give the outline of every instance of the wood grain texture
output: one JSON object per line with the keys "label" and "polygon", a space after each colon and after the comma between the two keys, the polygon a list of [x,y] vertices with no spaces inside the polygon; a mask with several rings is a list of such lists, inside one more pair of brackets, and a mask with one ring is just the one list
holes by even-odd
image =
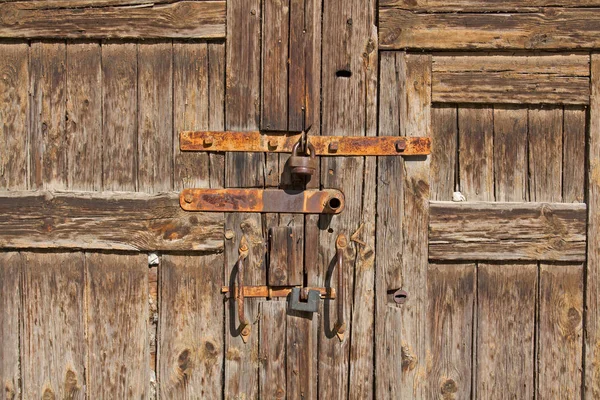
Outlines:
{"label": "wood grain texture", "polygon": [[588,221],[587,232],[587,257],[585,308],[586,306],[584,340],[585,356],[584,389],[583,397],[587,400],[600,397],[600,99],[600,54],[594,53],[591,59],[591,85],[590,118],[588,153],[589,172],[587,176]]}
{"label": "wood grain texture", "polygon": [[202,256],[163,256],[160,268],[160,296],[161,300],[159,318],[159,377],[161,398],[178,399],[198,398],[207,399],[220,398],[222,391],[223,341],[223,319],[224,305],[221,293],[223,254]]}
{"label": "wood grain texture", "polygon": [[66,94],[65,90],[66,76],[66,47],[64,43],[32,42],[30,49],[30,118],[29,122],[30,164],[30,188],[35,189],[43,189],[58,190],[67,188],[67,181],[66,177],[68,166],[67,152],[68,148],[65,128]]}
{"label": "wood grain texture", "polygon": [[136,145],[137,129],[137,44],[125,44],[109,43],[102,45],[102,87],[103,103],[102,107],[103,155],[103,190],[135,191],[137,187],[137,150]]}
{"label": "wood grain texture", "polygon": [[178,193],[169,193],[151,196],[143,194],[107,192],[100,194],[89,192],[5,192],[0,197],[0,247],[9,248],[61,248],[84,249],[137,250],[182,250],[221,251],[223,247],[223,214],[203,213],[187,213],[180,208],[178,200]]}
{"label": "wood grain texture", "polygon": [[30,38],[79,39],[88,38],[101,39],[122,38],[133,39],[164,38],[225,38],[225,1],[183,1],[165,2],[161,4],[147,3],[132,7],[127,4],[91,4],[85,1],[72,1],[65,4],[48,1],[12,1],[0,3],[0,38]]}
{"label": "wood grain texture", "polygon": [[0,187],[4,190],[22,190],[27,189],[28,181],[28,159],[29,155],[28,140],[24,139],[28,137],[28,123],[29,63],[29,46],[25,43],[16,44],[4,43],[0,47],[0,171]]}
{"label": "wood grain texture", "polygon": [[86,293],[87,345],[89,357],[86,380],[88,392],[100,398],[114,397],[119,398],[147,398],[149,389],[150,373],[149,364],[148,325],[148,269],[147,254],[131,255],[95,253],[87,253],[85,257],[86,267]]}
{"label": "wood grain texture", "polygon": [[509,264],[501,265],[479,264],[477,284],[478,301],[477,308],[476,391],[478,399],[497,399],[509,394],[514,398],[533,398],[535,308],[537,280],[537,264]]}
{"label": "wood grain texture", "polygon": [[537,397],[542,398],[579,398],[581,391],[582,374],[583,294],[583,265],[558,265],[540,264],[540,278],[538,344],[538,362]]}
{"label": "wood grain texture", "polygon": [[488,202],[474,203],[432,202],[429,230],[429,255],[431,259],[454,260],[538,260],[561,261],[585,261],[586,231],[586,206],[581,204],[545,203],[512,203]]}
{"label": "wood grain texture", "polygon": [[452,399],[469,398],[472,392],[471,374],[473,369],[471,358],[473,347],[472,339],[473,335],[473,319],[476,277],[474,264],[430,264],[428,270],[428,348],[431,355],[427,373],[428,380],[427,398],[435,398]]}
{"label": "wood grain texture", "polygon": [[286,344],[286,390],[288,398],[311,399],[317,399],[317,380],[313,378],[317,376],[317,357],[318,332],[319,327],[317,318],[311,314],[305,315],[295,315],[288,313],[286,321],[287,329],[285,334]]}
{"label": "wood grain texture", "polygon": [[67,155],[68,162],[67,175],[67,185],[69,189],[74,190],[96,191],[102,189],[102,87],[101,46],[97,43],[68,43],[66,49],[66,134],[68,146]]}
{"label": "wood grain texture", "polygon": [[23,392],[23,398],[57,398],[84,399],[89,391],[89,382],[84,375],[86,371],[86,333],[84,299],[84,256],[80,253],[23,253],[23,260],[23,334],[21,350],[21,361]]}
{"label": "wood grain texture", "polygon": [[493,156],[495,201],[504,201],[520,202],[528,200],[528,175],[527,162],[528,150],[527,146],[528,124],[528,110],[524,108],[506,106],[504,107],[495,106],[493,111],[494,139],[494,152]]}
{"label": "wood grain texture", "polygon": [[539,9],[535,8],[516,13],[504,12],[490,12],[480,9],[465,13],[437,13],[412,11],[393,6],[380,8],[380,48],[385,50],[402,49],[462,49],[466,50],[483,49],[514,49],[518,50],[551,49],[594,49],[600,42],[600,28],[596,22],[597,8],[569,8],[549,7]]}
{"label": "wood grain texture", "polygon": [[5,400],[21,399],[21,374],[20,365],[21,361],[20,354],[22,330],[21,325],[21,286],[22,258],[20,253],[12,252],[1,252],[0,257],[0,399]]}
{"label": "wood grain texture", "polygon": [[458,108],[459,156],[459,184],[460,192],[466,197],[467,201],[494,201],[493,144],[493,109],[487,105],[480,107],[462,107]]}
{"label": "wood grain texture", "polygon": [[542,103],[561,104],[589,104],[589,56],[577,54],[563,55],[491,55],[487,53],[473,55],[463,54],[457,55],[433,55],[432,101],[437,102],[464,103],[489,103],[538,104]]}
{"label": "wood grain texture", "polygon": [[586,109],[575,107],[565,107],[563,115],[563,138],[562,201],[567,203],[574,202],[583,203],[585,196],[585,174],[586,168],[585,157],[586,151],[587,113]]}
{"label": "wood grain texture", "polygon": [[455,189],[458,132],[457,131],[457,106],[440,106],[438,107],[432,107],[431,113],[432,123],[432,141],[434,148],[431,155],[431,200],[447,201],[452,200],[452,196]]}
{"label": "wood grain texture", "polygon": [[[416,11],[441,12],[446,11],[462,12],[484,11],[500,11],[527,12],[542,7],[557,6],[570,8],[600,6],[599,0],[581,0],[577,1],[569,0],[534,0],[530,1],[525,4],[520,0],[495,1],[479,0],[452,0],[448,1],[442,0],[383,0],[379,3],[381,7],[400,7],[407,10]],[[106,1],[117,1],[115,0],[103,0]]]}
{"label": "wood grain texture", "polygon": [[[225,43],[210,43],[208,46],[208,59],[209,63],[208,67],[209,81],[209,106],[208,125],[211,130],[225,130],[225,88],[226,84],[225,73]],[[225,185],[225,154],[209,154],[210,172],[210,188],[223,188]]]}
{"label": "wood grain texture", "polygon": [[268,283],[273,286],[294,286],[303,284],[303,254],[304,250],[303,235],[303,224],[295,226],[280,226],[271,228],[269,232],[269,260]]}
{"label": "wood grain texture", "polygon": [[529,133],[529,189],[531,201],[561,202],[562,198],[562,165],[563,156],[562,152],[563,146],[562,142],[563,118],[562,108],[538,108],[530,109],[528,117]]}
{"label": "wood grain texture", "polygon": [[142,43],[138,45],[138,136],[137,140],[138,180],[138,190],[153,193],[172,190],[173,186],[173,125],[173,62],[172,45],[169,41],[168,43]]}
{"label": "wood grain texture", "polygon": [[[377,290],[376,341],[376,398],[420,399],[425,397],[428,383],[425,377],[427,365],[427,253],[430,186],[429,175],[430,161],[422,156],[403,160],[395,158],[380,158],[378,170],[377,209]],[[392,81],[381,81],[381,85],[394,87],[398,94],[381,98],[381,110],[397,109],[400,123],[386,120],[392,113],[380,114],[380,126],[398,126],[399,134],[411,136],[430,136],[431,126],[430,84],[431,80],[431,57],[427,55],[409,55],[398,51],[394,64],[386,62],[386,68],[393,68],[385,72],[383,62],[381,74]],[[390,303],[387,293],[402,287],[409,292],[409,300],[401,306]]]}
{"label": "wood grain texture", "polygon": [[270,301],[264,301],[260,303],[260,318],[259,323],[261,340],[259,358],[260,362],[259,375],[259,392],[261,398],[276,399],[287,399],[286,384],[286,311],[287,304],[285,301],[274,300]]}

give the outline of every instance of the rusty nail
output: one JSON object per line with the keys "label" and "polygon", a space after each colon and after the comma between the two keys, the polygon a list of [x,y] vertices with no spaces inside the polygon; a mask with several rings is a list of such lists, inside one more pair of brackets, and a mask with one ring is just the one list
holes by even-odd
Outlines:
{"label": "rusty nail", "polygon": [[203,145],[209,147],[213,145],[213,137],[211,136],[207,136],[204,138]]}
{"label": "rusty nail", "polygon": [[407,300],[408,294],[405,290],[399,289],[393,294],[393,296],[394,302],[398,304],[404,304]]}
{"label": "rusty nail", "polygon": [[406,141],[404,140],[400,140],[395,143],[395,147],[397,152],[403,152],[406,148]]}
{"label": "rusty nail", "polygon": [[276,149],[278,147],[278,143],[275,139],[271,139],[268,141],[268,145],[271,149],[272,148]]}
{"label": "rusty nail", "polygon": [[234,231],[232,230],[226,230],[225,234],[225,238],[229,240],[233,239],[233,238],[235,235]]}
{"label": "rusty nail", "polygon": [[337,152],[339,148],[339,142],[335,141],[331,141],[333,142],[330,142],[328,148],[329,152]]}
{"label": "rusty nail", "polygon": [[187,203],[191,203],[193,200],[193,195],[190,193],[186,193],[184,196],[184,201]]}
{"label": "rusty nail", "polygon": [[250,327],[247,325],[246,325],[241,332],[241,335],[244,336],[248,336],[250,333]]}
{"label": "rusty nail", "polygon": [[337,247],[342,248],[348,247],[347,246],[347,239],[345,235],[343,234],[339,234],[341,235],[338,235],[336,242]]}

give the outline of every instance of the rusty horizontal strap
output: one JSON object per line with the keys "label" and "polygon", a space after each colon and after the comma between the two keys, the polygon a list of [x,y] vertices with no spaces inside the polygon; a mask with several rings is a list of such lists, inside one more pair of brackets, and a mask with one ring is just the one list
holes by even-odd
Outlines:
{"label": "rusty horizontal strap", "polygon": [[[279,133],[254,131],[243,132],[229,131],[182,131],[180,135],[180,150],[185,151],[226,152],[262,152],[291,153],[293,145],[298,142],[301,136],[298,132]],[[362,136],[355,137],[339,136],[309,136],[309,140],[315,149],[316,155],[323,156],[403,156],[428,155],[431,151],[431,139],[427,137],[409,137],[387,136],[370,137]]]}
{"label": "rusty horizontal strap", "polygon": [[334,189],[316,190],[290,190],[268,189],[184,189],[180,195],[180,205],[186,211],[227,212],[258,212],[281,213],[326,214],[337,214],[343,210],[345,202],[343,192]]}
{"label": "rusty horizontal strap", "polygon": [[[287,297],[291,291],[293,287],[287,286],[266,286],[244,286],[243,291],[244,297],[252,298],[261,297],[267,298],[280,297]],[[314,290],[319,292],[322,298],[331,299],[336,299],[336,292],[334,288],[314,287],[307,287],[302,289],[307,292],[311,290]],[[227,298],[231,298],[230,288],[227,286],[223,286],[221,291],[225,294]],[[237,297],[238,287],[234,288],[234,293],[233,298]]]}

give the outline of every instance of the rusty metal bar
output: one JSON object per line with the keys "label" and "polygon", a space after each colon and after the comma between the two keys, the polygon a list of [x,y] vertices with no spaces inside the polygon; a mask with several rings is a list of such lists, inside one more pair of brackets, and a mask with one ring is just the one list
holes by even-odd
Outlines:
{"label": "rusty metal bar", "polygon": [[334,330],[339,340],[343,342],[346,329],[346,324],[344,320],[344,295],[345,291],[344,272],[343,270],[344,266],[344,259],[343,254],[348,244],[346,236],[343,234],[339,234],[336,240],[336,266],[338,270],[338,284],[340,296],[337,306],[337,317],[338,319],[334,326]]}
{"label": "rusty metal bar", "polygon": [[[244,298],[264,298],[287,297],[294,286],[244,286],[242,294]],[[306,293],[311,290],[319,291],[321,298],[328,299],[336,299],[336,291],[334,288],[314,287],[306,287],[301,289]],[[239,298],[238,293],[239,292],[238,288],[234,288],[234,292],[232,297],[230,287],[226,286],[222,286],[222,293],[226,294],[226,298]]]}
{"label": "rusty metal bar", "polygon": [[311,214],[338,214],[344,209],[345,198],[342,192],[334,189],[318,190],[288,190],[266,189],[184,189],[180,195],[180,205],[186,211],[238,212],[298,213]]}
{"label": "rusty metal bar", "polygon": [[[226,152],[264,152],[291,153],[294,145],[300,140],[302,133],[298,132],[279,133],[254,131],[243,132],[233,131],[182,131],[180,135],[180,150],[185,151]],[[314,147],[317,156],[400,156],[427,155],[431,150],[431,139],[427,137],[407,137],[387,136],[369,137],[361,136],[357,137],[335,136],[310,136],[310,142]]]}

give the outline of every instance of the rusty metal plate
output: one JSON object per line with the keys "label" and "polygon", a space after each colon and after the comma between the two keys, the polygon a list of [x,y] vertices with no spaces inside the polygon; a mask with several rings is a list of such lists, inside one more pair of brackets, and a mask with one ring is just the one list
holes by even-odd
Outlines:
{"label": "rusty metal plate", "polygon": [[[180,135],[180,150],[185,151],[226,152],[264,152],[291,153],[294,145],[300,140],[301,132],[276,133],[255,131],[244,132],[228,131],[221,132],[210,131],[182,131]],[[331,136],[309,136],[309,141],[315,147],[316,155],[323,156],[399,156],[428,155],[431,151],[431,139],[427,137],[404,137],[390,136],[368,137],[363,136],[357,137]]]}
{"label": "rusty metal plate", "polygon": [[[291,292],[294,287],[292,286],[266,286],[244,286],[243,291],[244,297],[251,298],[262,297],[266,298],[283,297],[287,297]],[[306,287],[301,289],[307,292],[311,290],[315,290],[319,292],[322,298],[331,299],[336,299],[336,291],[334,288],[316,287]],[[230,287],[226,286],[223,286],[221,292],[225,294],[227,298],[232,297],[236,298],[238,294],[238,288],[233,288],[233,297],[232,295]]]}
{"label": "rusty metal plate", "polygon": [[184,189],[180,195],[180,205],[186,211],[227,212],[258,212],[281,213],[328,214],[338,214],[343,210],[345,202],[343,192],[334,189],[318,190],[289,190],[267,189]]}

